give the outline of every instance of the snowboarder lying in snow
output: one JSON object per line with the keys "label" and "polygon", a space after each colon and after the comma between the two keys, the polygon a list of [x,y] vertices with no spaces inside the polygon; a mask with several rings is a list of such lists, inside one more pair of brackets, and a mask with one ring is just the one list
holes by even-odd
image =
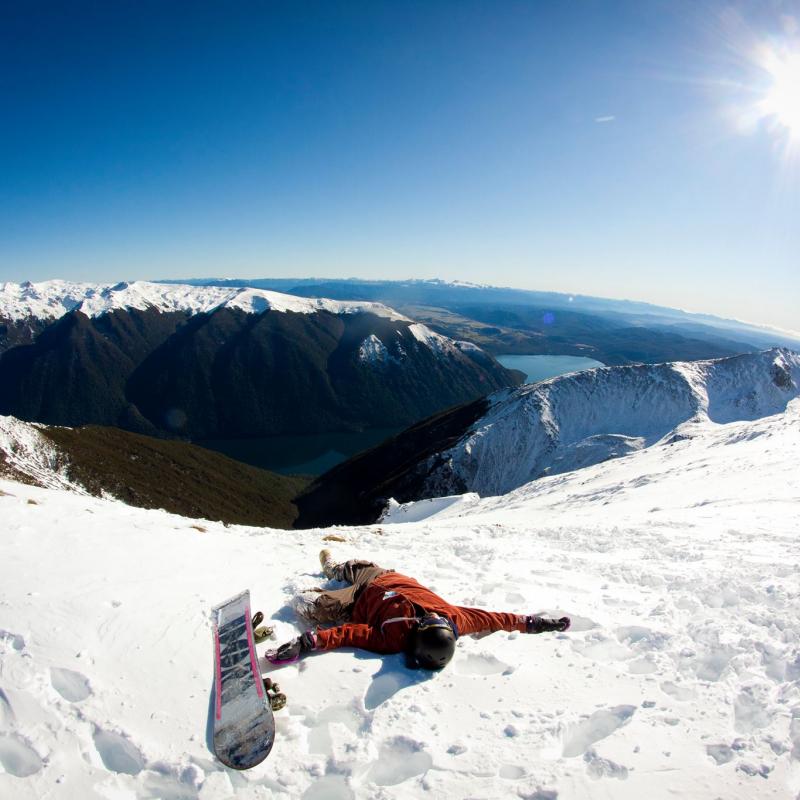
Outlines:
{"label": "snowboarder lying in snow", "polygon": [[552,619],[539,616],[494,612],[452,605],[413,579],[368,561],[352,560],[337,565],[326,548],[319,555],[325,577],[351,583],[349,587],[337,590],[304,592],[296,598],[295,607],[308,620],[321,624],[334,623],[346,619],[346,623],[331,628],[305,632],[299,637],[282,645],[267,657],[274,664],[291,663],[307,652],[352,646],[384,654],[406,652],[409,666],[416,668],[441,669],[452,659],[458,635],[504,630],[535,634],[567,630],[571,624],[568,617]]}

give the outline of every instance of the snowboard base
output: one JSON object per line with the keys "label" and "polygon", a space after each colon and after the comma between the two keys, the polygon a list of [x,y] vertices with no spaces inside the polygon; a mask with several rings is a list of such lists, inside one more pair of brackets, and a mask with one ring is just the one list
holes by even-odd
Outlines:
{"label": "snowboard base", "polygon": [[212,621],[214,637],[214,669],[215,673],[213,735],[214,753],[225,766],[240,770],[248,769],[262,762],[269,754],[274,743],[275,725],[270,698],[259,671],[251,619],[249,590],[245,591],[213,608]]}

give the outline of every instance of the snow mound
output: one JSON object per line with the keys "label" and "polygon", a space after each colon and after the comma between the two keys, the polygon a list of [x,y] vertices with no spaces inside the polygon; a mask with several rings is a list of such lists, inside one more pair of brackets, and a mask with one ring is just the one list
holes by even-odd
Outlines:
{"label": "snow mound", "polygon": [[[73,493],[0,480],[0,797],[186,798],[193,800],[240,798],[528,798],[568,800],[596,797],[706,800],[797,796],[800,752],[800,539],[797,526],[800,491],[800,399],[793,399],[783,414],[699,428],[692,437],[526,485],[506,496],[451,502],[420,521],[331,530],[281,531],[207,523]],[[455,603],[520,613],[568,613],[574,625],[566,634],[534,636],[502,633],[459,639],[453,663],[439,674],[408,671],[400,657],[345,650],[316,654],[272,673],[288,696],[287,707],[276,714],[277,738],[269,759],[243,774],[225,769],[208,749],[206,735],[213,674],[209,613],[214,604],[248,587],[282,642],[305,628],[290,606],[293,594],[323,584],[316,555],[324,545],[339,559],[365,557],[416,577]]]}
{"label": "snow mound", "polygon": [[338,314],[370,313],[392,319],[406,320],[401,314],[380,303],[355,301],[340,301],[321,298],[304,298],[267,290],[233,287],[195,286],[175,284],[161,284],[144,281],[122,282],[115,284],[95,284],[53,280],[36,283],[0,283],[0,317],[15,321],[30,318],[55,319],[76,309],[93,318],[118,309],[131,309],[144,310],[154,308],[163,312],[185,311],[192,314],[209,312],[221,307],[235,308],[250,313],[262,313],[266,311],[291,312],[309,314],[322,311]]}
{"label": "snow mound", "polygon": [[452,510],[457,509],[461,511],[471,506],[480,499],[477,493],[467,493],[466,494],[435,498],[401,504],[391,498],[379,521],[386,523],[418,522],[433,516],[445,510]]}
{"label": "snow mound", "polygon": [[783,411],[800,390],[800,355],[783,348],[717,360],[601,368],[575,373],[491,395],[491,408],[455,446],[430,460],[427,491],[441,496],[467,490],[485,496],[505,493],[541,476],[563,473],[634,452],[675,436],[692,436],[703,425],[756,419]]}

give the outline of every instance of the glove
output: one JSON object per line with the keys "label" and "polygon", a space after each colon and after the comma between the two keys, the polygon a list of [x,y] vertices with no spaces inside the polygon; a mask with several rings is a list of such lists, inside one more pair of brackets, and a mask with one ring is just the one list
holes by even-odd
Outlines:
{"label": "glove", "polygon": [[311,631],[306,631],[299,637],[283,644],[276,651],[267,651],[266,658],[270,663],[278,665],[283,665],[296,662],[304,654],[312,651],[316,649],[317,638],[315,633]]}
{"label": "glove", "polygon": [[563,617],[556,619],[532,615],[525,617],[526,625],[526,632],[532,634],[537,634],[545,632],[562,632],[570,628],[571,621],[569,617]]}

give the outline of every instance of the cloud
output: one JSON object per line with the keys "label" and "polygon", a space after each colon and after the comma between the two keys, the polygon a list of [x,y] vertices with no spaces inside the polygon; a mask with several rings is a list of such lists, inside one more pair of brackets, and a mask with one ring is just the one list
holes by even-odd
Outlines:
{"label": "cloud", "polygon": [[594,118],[595,123],[607,123],[615,121],[616,117],[613,115],[608,115],[606,116],[599,116]]}

